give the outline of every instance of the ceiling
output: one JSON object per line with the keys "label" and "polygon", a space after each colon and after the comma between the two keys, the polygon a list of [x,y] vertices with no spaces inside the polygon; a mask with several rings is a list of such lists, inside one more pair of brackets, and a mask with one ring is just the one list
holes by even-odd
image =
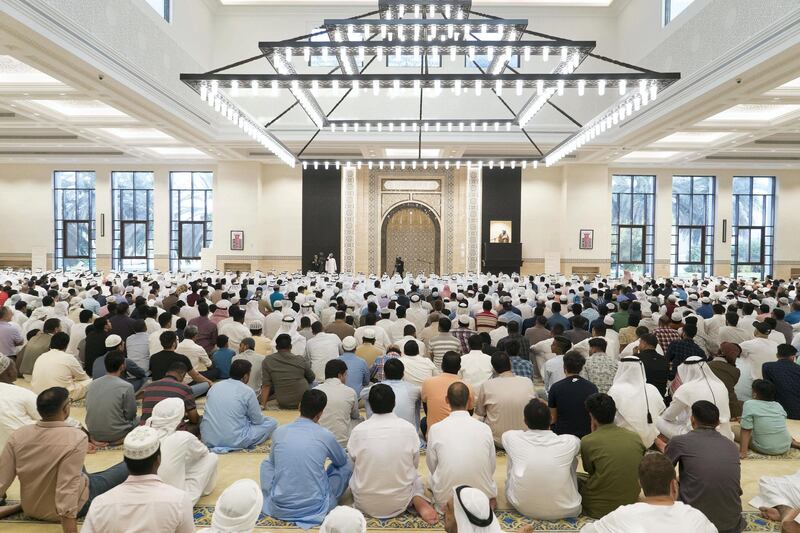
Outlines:
{"label": "ceiling", "polygon": [[[68,163],[85,161],[140,164],[147,163],[202,163],[225,159],[276,161],[267,151],[210,112],[202,126],[182,120],[114,77],[103,77],[85,60],[46,40],[29,40],[25,27],[7,18],[0,18],[0,161]],[[656,119],[621,134],[611,142],[600,139],[582,148],[573,161],[635,167],[712,167],[748,166],[760,168],[787,167],[800,168],[800,46],[795,46],[743,71],[729,74],[732,79],[711,90],[693,92],[690,98],[670,105]],[[456,135],[443,132],[426,134],[425,148],[440,157],[529,156],[532,148],[518,133]],[[349,155],[368,158],[390,157],[391,150],[408,150],[417,147],[417,134],[396,134],[376,141],[375,136],[364,133],[346,136],[325,134],[315,141],[308,155]],[[271,128],[296,154],[317,130],[297,107]],[[537,117],[536,141],[544,152],[577,128],[554,109],[544,109]],[[271,98],[242,96],[236,101],[261,121],[270,121],[293,103],[287,94]],[[477,116],[502,115],[505,107],[496,99],[478,99],[473,95],[461,95],[459,108],[473,111]],[[381,101],[399,116],[413,116],[420,100],[410,96]],[[360,118],[368,99],[347,99],[334,118]],[[585,122],[598,111],[597,106],[585,106],[573,99],[565,106],[578,121]],[[446,117],[448,96],[423,102],[435,116]],[[579,5],[587,2],[520,0],[519,4]],[[526,100],[512,93],[503,97],[516,110]],[[338,101],[330,94],[319,99],[326,110]],[[268,3],[272,0],[219,0],[224,3]],[[487,0],[478,4],[512,5],[509,0]],[[588,61],[587,69],[600,68]],[[557,97],[553,102],[564,105]]]}
{"label": "ceiling", "polygon": [[[529,6],[586,7],[609,7],[614,0],[477,0],[473,3],[478,7],[491,6]],[[300,5],[337,6],[358,5],[375,5],[375,0],[249,0],[218,0],[221,5],[226,6],[273,6]]]}

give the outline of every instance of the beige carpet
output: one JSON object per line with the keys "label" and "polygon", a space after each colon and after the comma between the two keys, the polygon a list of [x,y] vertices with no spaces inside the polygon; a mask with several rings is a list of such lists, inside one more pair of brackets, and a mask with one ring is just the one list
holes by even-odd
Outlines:
{"label": "beige carpet", "polygon": [[[204,525],[219,494],[236,479],[251,478],[258,481],[259,466],[267,452],[260,450],[252,453],[231,453],[220,456],[217,487],[213,493],[201,499],[196,510],[197,525]],[[797,455],[791,457],[778,458],[752,457],[742,462],[743,507],[745,512],[757,511],[746,503],[758,492],[758,479],[762,476],[786,475],[796,472],[800,466],[796,459]],[[122,461],[121,449],[101,451],[87,456],[85,464],[89,472],[99,471]],[[0,531],[24,533],[28,531],[42,533],[49,532],[58,533],[61,526],[32,522],[0,521]],[[370,531],[382,531],[426,529],[415,520],[408,518],[391,522],[370,521]],[[498,487],[498,510],[512,510],[504,495],[506,468],[506,458],[499,453],[495,477]],[[537,531],[578,531],[583,522],[579,520],[550,523],[536,523]],[[748,515],[749,531],[780,531],[775,525],[758,519],[753,515]],[[513,529],[527,521],[512,512],[500,513],[505,530]],[[265,411],[266,415],[275,418],[281,424],[289,423],[299,415],[293,411]],[[82,422],[85,418],[85,408],[79,404],[71,408],[71,415]],[[7,493],[9,500],[19,500],[19,486],[16,480]],[[259,532],[269,529],[289,529],[284,525],[264,521],[268,528],[259,528]],[[427,483],[428,472],[423,455],[420,462],[419,471]],[[790,429],[795,436],[800,436],[800,422],[790,421]],[[202,401],[198,404],[202,409]]]}

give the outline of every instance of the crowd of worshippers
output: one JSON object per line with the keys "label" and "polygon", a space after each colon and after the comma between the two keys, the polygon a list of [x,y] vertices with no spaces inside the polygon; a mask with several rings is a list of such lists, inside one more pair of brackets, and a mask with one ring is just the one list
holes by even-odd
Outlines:
{"label": "crowd of worshippers", "polygon": [[[271,443],[259,470],[259,485],[244,479],[225,490],[217,505],[212,531],[250,531],[261,513],[307,529],[337,517],[332,527],[361,532],[365,515],[385,520],[411,510],[431,525],[443,517],[447,532],[497,531],[496,452],[503,449],[507,457],[506,499],[521,514],[532,519],[555,520],[584,515],[593,519],[582,532],[676,531],[743,531],[740,463],[750,452],[778,456],[800,446],[787,429],[786,419],[800,420],[800,368],[795,359],[800,340],[800,295],[792,282],[715,279],[686,281],[663,279],[604,280],[480,275],[442,278],[315,275],[119,275],[6,273],[0,297],[0,494],[19,477],[22,501],[0,508],[0,516],[22,511],[30,517],[62,523],[64,531],[76,531],[76,519],[85,517],[83,531],[193,531],[192,506],[215,489],[219,455]],[[800,472],[791,476],[761,478],[759,495],[749,502],[786,531],[800,531]],[[84,456],[105,446],[122,446],[124,461],[104,471],[85,474]],[[300,410],[296,421],[280,427],[264,410]],[[70,403],[86,401],[85,427],[70,417]],[[430,473],[426,488],[419,470],[421,451]],[[358,512],[337,506],[348,491]],[[206,395],[202,417],[195,401]]]}

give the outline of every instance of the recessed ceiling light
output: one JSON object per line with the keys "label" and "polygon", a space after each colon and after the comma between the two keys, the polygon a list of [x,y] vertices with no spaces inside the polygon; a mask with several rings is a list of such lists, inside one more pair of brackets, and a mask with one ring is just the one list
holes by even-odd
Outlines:
{"label": "recessed ceiling light", "polygon": [[773,121],[800,110],[800,105],[779,105],[744,104],[734,106],[701,122],[701,124],[711,123],[732,122],[769,122]]}
{"label": "recessed ceiling light", "polygon": [[628,161],[662,161],[685,155],[685,152],[671,151],[632,151],[617,159],[617,161],[627,162]]}
{"label": "recessed ceiling light", "polygon": [[734,132],[726,132],[698,131],[696,132],[677,132],[662,138],[653,144],[710,144],[735,134]]}
{"label": "recessed ceiling light", "polygon": [[[405,159],[415,159],[419,157],[420,153],[418,149],[409,149],[387,148],[384,150],[386,158]],[[425,149],[423,148],[421,152],[421,157],[424,159],[428,159],[439,158],[441,155],[441,149]]]}
{"label": "recessed ceiling light", "polygon": [[174,137],[154,128],[98,128],[97,131],[105,133],[124,140],[168,140],[175,141]]}
{"label": "recessed ceiling light", "polygon": [[0,85],[63,85],[60,81],[24,63],[9,55],[0,55]]}
{"label": "recessed ceiling light", "polygon": [[127,115],[121,111],[98,100],[30,100],[31,103],[44,107],[61,114],[65,116],[78,118],[85,117],[127,117]]}

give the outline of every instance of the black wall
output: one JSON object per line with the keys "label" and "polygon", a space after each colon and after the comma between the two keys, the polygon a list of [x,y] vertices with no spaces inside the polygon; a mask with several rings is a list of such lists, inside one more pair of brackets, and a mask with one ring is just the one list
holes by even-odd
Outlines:
{"label": "black wall", "polygon": [[484,244],[488,244],[490,240],[490,220],[510,220],[512,224],[511,243],[519,243],[521,232],[521,178],[522,172],[520,168],[513,169],[507,168],[503,169],[483,167],[482,178],[482,241],[481,252],[483,257]]}
{"label": "black wall", "polygon": [[314,254],[320,252],[328,253],[333,252],[339,267],[341,266],[341,170],[331,169],[303,169],[302,198],[302,265],[303,271],[309,271]]}

